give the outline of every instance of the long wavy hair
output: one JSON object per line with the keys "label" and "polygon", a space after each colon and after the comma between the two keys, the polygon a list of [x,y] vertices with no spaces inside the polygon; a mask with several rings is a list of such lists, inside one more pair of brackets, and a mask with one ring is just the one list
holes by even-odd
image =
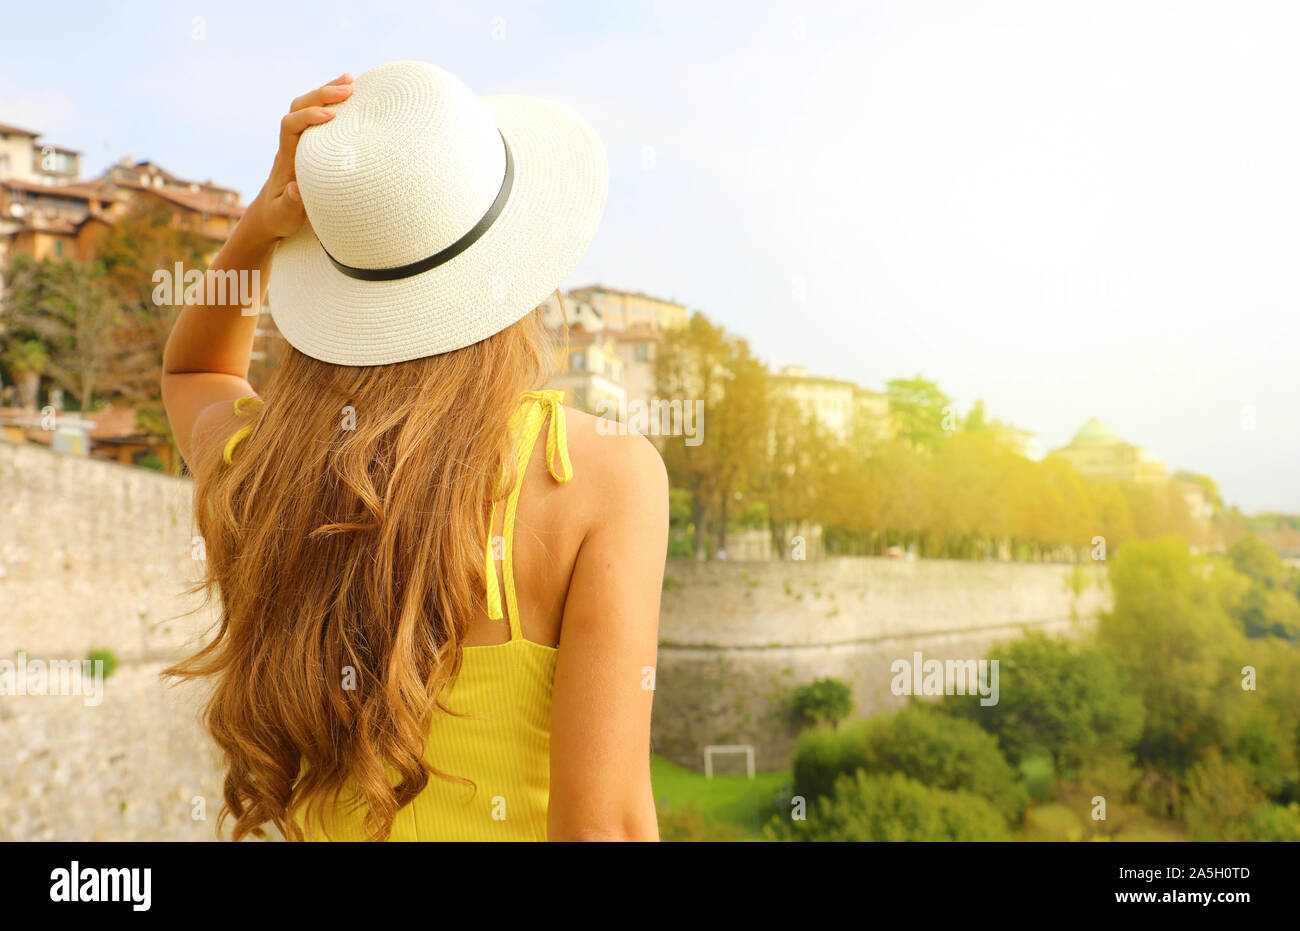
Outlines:
{"label": "long wavy hair", "polygon": [[214,635],[196,654],[164,671],[165,676],[208,680],[212,688],[202,719],[225,757],[224,800],[216,830],[233,815],[232,840],[261,835],[269,821],[289,840],[303,840],[299,816],[317,814],[348,788],[348,803],[366,806],[366,829],[375,840],[387,839],[397,813],[425,788],[431,776],[461,781],[434,768],[424,755],[429,727],[459,669],[468,624],[485,613],[485,551],[491,502],[511,488],[517,465],[509,423],[524,391],[542,387],[550,373],[556,350],[537,311],[480,343],[445,354],[384,366],[348,367],[317,361],[290,348],[263,395],[264,404],[228,465],[217,442],[196,465],[195,515],[206,550],[206,573],[195,589],[220,604]]}

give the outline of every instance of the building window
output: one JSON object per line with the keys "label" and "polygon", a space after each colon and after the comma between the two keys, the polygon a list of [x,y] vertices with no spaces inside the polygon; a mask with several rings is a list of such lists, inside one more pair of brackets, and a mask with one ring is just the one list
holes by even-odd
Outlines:
{"label": "building window", "polygon": [[645,362],[649,360],[649,345],[645,343],[639,343],[634,348],[634,359],[638,362]]}
{"label": "building window", "polygon": [[64,249],[63,248],[64,244],[61,239],[55,241],[54,245],[55,249],[55,255],[59,257],[63,257],[64,253]]}
{"label": "building window", "polygon": [[584,351],[570,353],[569,366],[571,371],[586,371],[586,355]]}

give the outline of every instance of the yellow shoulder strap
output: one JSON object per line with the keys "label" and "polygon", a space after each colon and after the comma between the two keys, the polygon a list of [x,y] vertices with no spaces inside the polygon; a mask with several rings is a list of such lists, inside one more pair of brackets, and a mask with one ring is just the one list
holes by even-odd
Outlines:
{"label": "yellow shoulder strap", "polygon": [[[546,448],[548,470],[556,481],[563,483],[572,479],[572,468],[567,447],[566,421],[562,403],[563,391],[526,391],[524,402],[512,423],[517,430],[522,414],[522,427],[518,449],[518,469],[515,483],[507,499],[500,550],[493,546],[492,530],[495,524],[496,504],[494,499],[489,518],[485,566],[488,617],[498,619],[503,617],[501,594],[497,579],[495,560],[501,558],[512,640],[522,638],[513,570],[513,546],[515,517],[525,471],[542,424],[549,419]],[[559,468],[555,465],[557,452],[559,457]]]}

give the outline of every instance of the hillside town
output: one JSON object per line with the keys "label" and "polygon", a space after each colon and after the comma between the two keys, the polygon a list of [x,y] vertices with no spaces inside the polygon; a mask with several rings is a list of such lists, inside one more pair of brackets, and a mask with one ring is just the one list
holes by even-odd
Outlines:
{"label": "hillside town", "polygon": [[[4,295],[4,271],[11,255],[37,260],[93,260],[106,233],[133,209],[165,211],[172,227],[192,233],[210,260],[245,210],[239,192],[208,179],[196,180],[176,175],[149,159],[122,158],[95,178],[83,178],[82,153],[48,140],[39,132],[0,122],[0,303]],[[628,404],[656,398],[655,358],[667,335],[687,326],[693,311],[676,300],[595,284],[570,290],[561,302],[549,299],[544,311],[548,325],[558,331],[568,324],[567,346],[550,387],[563,390],[568,406],[594,413],[628,410]],[[68,411],[61,388],[37,371],[9,364],[9,382],[0,394],[0,435],[9,441],[47,444],[62,452],[107,459],[126,465],[145,464],[176,474],[180,467],[169,437],[142,427],[134,408],[112,405],[88,411]],[[854,424],[882,442],[897,435],[898,423],[886,393],[840,378],[818,375],[799,365],[784,365],[769,372],[772,389],[792,401],[830,434],[843,441]],[[1213,509],[1201,485],[1172,478],[1163,462],[1143,448],[1120,438],[1104,424],[1092,418],[1065,447],[1055,450],[1084,478],[1159,486],[1174,482],[1197,523],[1208,523]],[[269,375],[280,342],[267,301],[262,309],[253,356],[254,382]],[[988,424],[1003,447],[1028,460],[1043,458],[1035,434],[994,419]],[[50,410],[59,412],[56,425],[49,422]]]}
{"label": "hillside town", "polygon": [[[0,740],[0,842],[17,842],[10,904],[181,913],[209,855],[185,842],[233,841],[261,866],[222,901],[328,911],[401,876],[344,866],[341,881],[282,895],[306,842],[847,843],[900,907],[965,902],[1033,918],[1126,902],[1263,905],[1288,873],[1267,860],[1300,835],[1300,430],[1288,373],[1300,336],[1290,250],[1300,198],[1286,113],[1299,75],[1300,5],[1280,3],[916,4],[473,3],[333,3],[8,9],[0,91]],[[96,843],[167,842],[123,860]]]}

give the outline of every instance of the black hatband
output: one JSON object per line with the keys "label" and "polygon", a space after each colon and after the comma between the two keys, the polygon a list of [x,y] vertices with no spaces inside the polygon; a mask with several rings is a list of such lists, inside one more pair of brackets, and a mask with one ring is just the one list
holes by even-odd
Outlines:
{"label": "black hatband", "polygon": [[455,242],[431,256],[406,265],[391,268],[371,269],[348,266],[335,259],[322,245],[322,249],[333,264],[341,273],[355,279],[369,281],[386,281],[402,279],[423,273],[441,265],[461,254],[483,236],[504,209],[512,187],[514,171],[510,148],[502,136],[505,155],[505,173],[499,193],[487,212],[473,228]]}

